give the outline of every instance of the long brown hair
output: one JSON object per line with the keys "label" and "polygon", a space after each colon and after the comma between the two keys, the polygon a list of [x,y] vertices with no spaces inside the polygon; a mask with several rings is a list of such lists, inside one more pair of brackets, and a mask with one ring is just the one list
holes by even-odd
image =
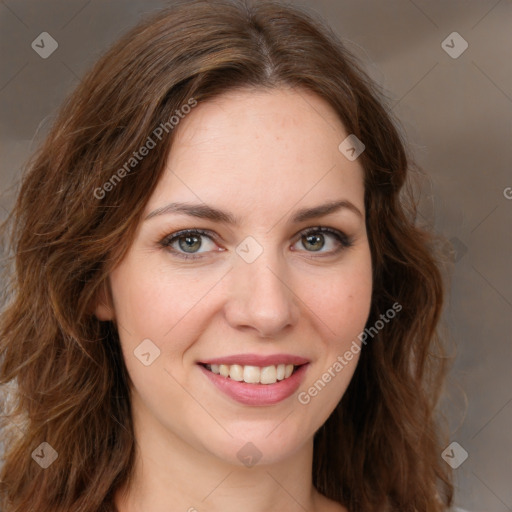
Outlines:
{"label": "long brown hair", "polygon": [[[47,138],[26,167],[16,204],[3,227],[9,247],[5,277],[5,304],[0,320],[0,381],[9,398],[3,401],[4,458],[0,478],[0,507],[3,512],[93,512],[114,510],[113,493],[132,476],[135,448],[128,391],[129,377],[122,357],[117,330],[111,322],[100,322],[91,311],[108,275],[128,250],[145,206],[161,175],[175,132],[166,129],[160,142],[113,184],[113,177],[156,130],[192,99],[199,103],[236,88],[272,88],[283,86],[312,91],[330,103],[347,129],[367,146],[359,158],[364,168],[366,216],[373,270],[373,294],[368,326],[374,325],[396,301],[403,307],[399,314],[364,347],[352,380],[342,400],[314,438],[313,483],[320,492],[351,510],[441,512],[451,504],[453,491],[449,469],[442,459],[435,409],[446,368],[438,327],[446,289],[434,250],[434,236],[415,222],[416,206],[408,184],[412,162],[383,95],[351,54],[319,18],[305,10],[276,2],[212,1],[185,1],[162,11],[133,28],[102,57],[66,101]],[[49,444],[58,456],[45,470],[36,461],[38,452],[56,455],[44,442]]]}

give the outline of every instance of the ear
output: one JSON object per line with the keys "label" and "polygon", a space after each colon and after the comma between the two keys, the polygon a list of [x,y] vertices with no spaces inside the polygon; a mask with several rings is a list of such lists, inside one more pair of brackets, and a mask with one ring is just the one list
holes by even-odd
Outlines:
{"label": "ear", "polygon": [[102,283],[100,287],[95,294],[93,302],[91,308],[91,312],[95,315],[98,320],[103,321],[109,321],[114,320],[114,314],[113,301],[111,293],[109,280],[107,277]]}

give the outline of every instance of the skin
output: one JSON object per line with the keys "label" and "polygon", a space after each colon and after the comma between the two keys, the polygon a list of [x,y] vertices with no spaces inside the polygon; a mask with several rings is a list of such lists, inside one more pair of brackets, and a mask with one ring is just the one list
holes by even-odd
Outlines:
{"label": "skin", "polygon": [[[137,448],[135,481],[115,494],[119,512],[213,511],[236,512],[301,511],[345,511],[343,507],[319,494],[312,485],[313,436],[329,416],[345,392],[355,369],[359,354],[306,405],[299,403],[297,393],[277,404],[259,407],[242,405],[217,390],[196,364],[199,360],[242,353],[270,354],[287,353],[305,357],[311,362],[299,392],[309,389],[348,349],[364,327],[370,311],[373,272],[365,224],[363,170],[358,160],[348,161],[337,146],[349,135],[328,103],[309,91],[281,88],[270,91],[246,90],[228,93],[195,107],[179,124],[176,140],[168,156],[166,169],[146,207],[145,215],[173,201],[207,204],[230,212],[241,219],[239,227],[176,213],[161,215],[141,222],[129,252],[109,276],[108,293],[98,303],[94,314],[101,320],[113,320],[118,327],[125,362],[133,384],[130,391]],[[211,231],[217,238],[200,237],[201,245],[191,248],[203,258],[186,261],[158,243],[178,230],[194,228]],[[292,225],[291,218],[296,210],[342,199],[348,200],[360,210],[361,217],[348,209]],[[353,238],[353,245],[334,253],[340,245],[332,235],[319,233],[320,242],[309,242],[300,234],[308,227],[329,226]],[[160,349],[160,355],[147,367],[133,354],[136,347],[147,337]],[[249,265],[235,250],[250,235],[262,246],[263,253]],[[263,455],[255,466],[247,468],[237,459],[237,451],[250,440]],[[172,244],[176,252],[186,253],[186,245]]]}

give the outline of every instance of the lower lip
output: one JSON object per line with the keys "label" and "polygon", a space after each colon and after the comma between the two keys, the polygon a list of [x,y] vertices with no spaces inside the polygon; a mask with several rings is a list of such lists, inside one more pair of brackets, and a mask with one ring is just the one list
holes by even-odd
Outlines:
{"label": "lower lip", "polygon": [[276,404],[286,399],[296,392],[303,380],[309,363],[302,365],[289,377],[273,384],[251,384],[234,380],[211,372],[201,365],[198,365],[202,371],[218,389],[236,401],[245,405],[258,406],[264,406]]}

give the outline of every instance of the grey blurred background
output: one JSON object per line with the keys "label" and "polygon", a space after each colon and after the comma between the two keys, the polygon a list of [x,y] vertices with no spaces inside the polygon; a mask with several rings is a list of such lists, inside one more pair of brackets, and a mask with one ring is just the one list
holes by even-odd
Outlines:
{"label": "grey blurred background", "polygon": [[[422,221],[449,240],[454,263],[446,270],[450,277],[450,294],[443,319],[457,354],[446,388],[443,409],[448,418],[452,444],[441,456],[456,466],[457,505],[473,512],[512,511],[512,273],[511,269],[512,183],[512,0],[304,0],[290,3],[306,6],[321,15],[363,63],[371,76],[386,89],[392,109],[400,121],[417,162],[424,170],[420,212]],[[0,219],[12,207],[22,166],[47,132],[48,125],[65,96],[78,84],[85,70],[93,64],[107,46],[143,16],[170,3],[156,0],[1,0],[0,13]],[[45,34],[45,50],[30,45],[45,31],[59,44],[56,50],[44,59],[39,53],[52,50],[52,42]]]}

